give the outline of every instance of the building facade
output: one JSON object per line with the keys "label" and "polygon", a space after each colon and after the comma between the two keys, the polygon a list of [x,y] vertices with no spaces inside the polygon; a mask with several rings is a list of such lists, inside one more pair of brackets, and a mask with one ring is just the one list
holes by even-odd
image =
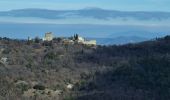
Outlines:
{"label": "building facade", "polygon": [[78,43],[80,43],[86,45],[93,45],[93,46],[97,45],[97,41],[95,40],[86,40],[82,37],[78,36]]}
{"label": "building facade", "polygon": [[45,41],[52,41],[53,40],[53,36],[52,32],[47,32],[49,33],[45,33],[45,37],[42,39]]}

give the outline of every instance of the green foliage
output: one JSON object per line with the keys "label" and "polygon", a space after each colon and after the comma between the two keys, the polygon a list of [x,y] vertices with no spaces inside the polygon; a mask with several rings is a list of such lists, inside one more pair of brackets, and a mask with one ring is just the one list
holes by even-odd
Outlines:
{"label": "green foliage", "polygon": [[45,86],[41,85],[35,85],[33,88],[37,90],[45,90],[47,88]]}
{"label": "green foliage", "polygon": [[7,48],[4,50],[3,50],[2,54],[9,54],[11,51],[11,49]]}
{"label": "green foliage", "polygon": [[33,65],[30,61],[27,65],[26,63],[26,68],[31,69],[33,68]]}
{"label": "green foliage", "polygon": [[17,88],[19,88],[22,92],[26,91],[31,87],[29,85],[24,83],[19,83],[21,84],[17,84]]}
{"label": "green foliage", "polygon": [[35,42],[36,43],[40,43],[41,39],[39,37],[35,37],[34,43]]}
{"label": "green foliage", "polygon": [[63,100],[76,100],[75,97],[71,96],[66,96],[66,98],[65,96]]}
{"label": "green foliage", "polygon": [[54,38],[53,41],[58,41],[56,42],[61,43],[62,42],[62,38],[58,37],[59,38]]}
{"label": "green foliage", "polygon": [[45,58],[49,59],[53,59],[52,60],[56,58],[56,54],[54,52],[50,52],[46,54],[45,57]]}
{"label": "green foliage", "polygon": [[75,34],[74,37],[73,37],[75,41],[78,40],[79,35],[77,34]]}

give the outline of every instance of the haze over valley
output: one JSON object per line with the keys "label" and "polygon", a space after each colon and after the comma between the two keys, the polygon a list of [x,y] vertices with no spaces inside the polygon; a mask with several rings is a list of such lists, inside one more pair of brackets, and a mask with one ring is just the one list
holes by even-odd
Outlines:
{"label": "haze over valley", "polygon": [[[170,21],[170,13],[168,12],[134,11],[123,11],[109,10],[97,8],[84,8],[86,9],[74,10],[58,10],[36,9],[23,9],[4,11],[0,11],[0,35],[9,37],[14,38],[20,38],[25,39],[29,36],[35,37],[36,36],[42,37],[45,32],[53,32],[57,36],[67,37],[71,36],[76,33],[88,38],[98,38],[100,44],[104,44],[108,38],[115,39],[113,40],[121,41],[120,37],[126,40],[122,43],[129,43],[131,41],[138,42],[164,36],[170,34],[170,25],[168,24]],[[105,44],[123,44],[120,42],[113,42],[111,41]],[[138,41],[136,41],[133,37],[138,37]],[[100,40],[104,40],[105,37],[105,41],[103,42]]]}

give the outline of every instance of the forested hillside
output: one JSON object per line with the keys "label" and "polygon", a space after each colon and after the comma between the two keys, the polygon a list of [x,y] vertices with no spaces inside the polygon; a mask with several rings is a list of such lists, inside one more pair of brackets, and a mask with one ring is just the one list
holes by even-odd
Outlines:
{"label": "forested hillside", "polygon": [[50,42],[44,42],[36,38],[35,41],[19,40],[14,40],[6,38],[0,38],[0,55],[1,59],[0,66],[0,100],[169,100],[170,98],[170,37],[166,35],[166,37],[136,44],[132,44],[107,46],[88,46],[77,44],[62,44],[60,39],[55,39]]}

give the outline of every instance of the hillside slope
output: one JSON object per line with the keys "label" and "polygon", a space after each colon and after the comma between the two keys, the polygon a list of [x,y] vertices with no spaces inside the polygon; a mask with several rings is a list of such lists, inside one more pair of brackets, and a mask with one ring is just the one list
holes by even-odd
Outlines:
{"label": "hillside slope", "polygon": [[[91,47],[82,45],[74,44],[76,45],[61,44],[60,39],[56,39],[51,42],[43,42],[37,39],[35,41],[17,40],[13,40],[6,38],[0,38],[0,55],[1,59],[0,66],[0,99],[3,100],[11,99],[22,100],[91,100],[170,100],[170,79],[170,37],[169,36],[151,41],[134,44],[128,44],[120,46],[112,45],[114,46],[103,46]],[[73,84],[73,88],[69,88],[72,86]],[[4,59],[7,58],[7,61]]]}
{"label": "hillside slope", "polygon": [[[78,99],[79,100],[169,100],[170,98],[170,94],[169,96],[170,90],[169,91],[170,85],[170,80],[169,82],[170,76],[170,37],[166,37],[161,39],[159,39],[152,41],[145,42],[137,44],[129,44],[122,46],[118,46],[102,47],[98,48],[96,52],[92,52],[94,56],[88,55],[93,58],[90,60],[94,62],[96,61],[101,65],[109,66],[113,68],[112,69],[101,73],[97,71],[95,77],[91,78],[87,84],[81,87],[80,90],[82,94]],[[85,58],[87,57],[83,57],[83,59]]]}

